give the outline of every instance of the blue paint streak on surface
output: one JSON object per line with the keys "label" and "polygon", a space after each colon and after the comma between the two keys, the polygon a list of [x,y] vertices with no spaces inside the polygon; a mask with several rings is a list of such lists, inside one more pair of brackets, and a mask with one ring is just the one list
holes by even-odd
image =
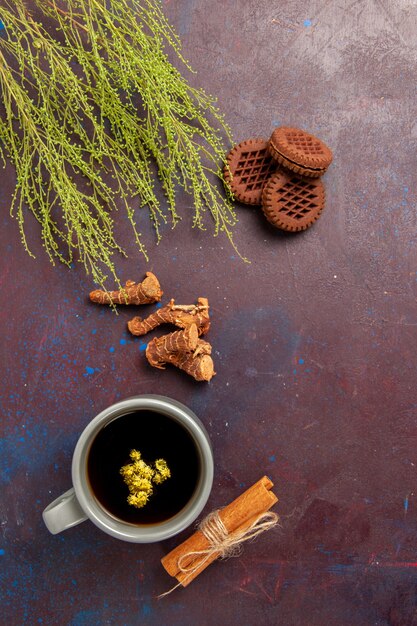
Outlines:
{"label": "blue paint streak on surface", "polygon": [[5,29],[5,27],[4,23],[0,20],[0,31]]}
{"label": "blue paint streak on surface", "polygon": [[306,27],[310,27],[312,25],[312,21],[309,19],[305,19],[303,23],[304,26]]}
{"label": "blue paint streak on surface", "polygon": [[4,549],[0,549],[0,556],[1,556],[5,554],[5,550]]}
{"label": "blue paint streak on surface", "polygon": [[276,457],[275,455],[271,455],[269,458],[270,463],[271,462],[275,462],[276,461]]}
{"label": "blue paint streak on surface", "polygon": [[47,443],[50,437],[50,432],[48,426],[44,424],[34,424],[31,428],[27,428],[25,432],[26,437],[19,436],[20,427],[16,426],[4,438],[0,439],[0,472],[1,488],[3,489],[5,485],[9,485],[15,477],[20,475],[22,470],[22,459],[27,459],[31,458],[31,469],[35,472],[43,465],[44,461],[43,454]]}
{"label": "blue paint streak on surface", "polygon": [[125,345],[127,344],[127,340],[123,338],[121,339],[120,340],[120,345]]}
{"label": "blue paint streak on surface", "polygon": [[156,305],[156,308],[161,308],[162,307],[162,303],[160,302],[159,301]]}
{"label": "blue paint streak on surface", "polygon": [[111,353],[114,353],[115,351],[115,349],[112,345],[109,349],[110,354]]}
{"label": "blue paint streak on surface", "polygon": [[293,369],[293,374],[296,375],[297,374],[297,370],[295,369]]}
{"label": "blue paint streak on surface", "polygon": [[330,556],[332,555],[332,551],[328,550],[325,550],[323,545],[321,544],[317,546],[318,553],[319,552],[328,556]]}
{"label": "blue paint streak on surface", "polygon": [[347,571],[352,570],[354,566],[352,565],[348,565],[335,563],[326,568],[329,573],[333,573],[339,575],[345,575]]}
{"label": "blue paint streak on surface", "polygon": [[140,351],[142,352],[146,350],[147,346],[147,344],[146,343],[142,343],[139,348]]}
{"label": "blue paint streak on surface", "polygon": [[148,604],[144,604],[142,607],[142,615],[143,617],[147,617],[151,615],[152,611],[152,609],[150,605]]}
{"label": "blue paint streak on surface", "polygon": [[90,609],[82,610],[77,613],[74,617],[71,623],[71,626],[101,626],[102,622],[101,619],[101,611]]}
{"label": "blue paint streak on surface", "polygon": [[304,359],[300,358],[299,357],[299,361],[298,361],[300,365],[304,364]]}
{"label": "blue paint streak on surface", "polygon": [[409,503],[408,496],[404,499],[404,511],[407,512],[408,510]]}
{"label": "blue paint streak on surface", "polygon": [[89,375],[93,374],[94,372],[94,368],[87,366],[86,367],[86,374]]}

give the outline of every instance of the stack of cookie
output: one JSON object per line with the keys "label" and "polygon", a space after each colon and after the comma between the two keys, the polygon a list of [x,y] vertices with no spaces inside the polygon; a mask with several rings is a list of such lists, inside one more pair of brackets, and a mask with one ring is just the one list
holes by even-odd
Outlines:
{"label": "stack of cookie", "polygon": [[332,161],[332,152],[320,139],[300,129],[285,127],[276,128],[268,141],[261,139],[249,139],[235,146],[227,156],[224,171],[224,177],[235,199],[246,204],[261,206],[264,214],[268,221],[277,228],[287,231],[294,232],[307,229],[321,216],[325,203],[325,190],[321,178]]}

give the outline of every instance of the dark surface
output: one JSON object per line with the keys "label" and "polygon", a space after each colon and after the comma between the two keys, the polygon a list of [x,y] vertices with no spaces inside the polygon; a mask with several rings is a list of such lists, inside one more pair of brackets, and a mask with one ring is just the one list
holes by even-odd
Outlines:
{"label": "dark surface", "polygon": [[[2,436],[1,441],[1,620],[3,624],[112,625],[204,625],[405,626],[417,624],[416,369],[416,223],[415,218],[417,133],[415,3],[409,1],[302,2],[170,0],[165,9],[183,39],[185,53],[199,73],[191,80],[217,96],[237,142],[252,136],[268,136],[276,125],[298,126],[316,134],[332,147],[336,159],[325,176],[327,207],[315,227],[297,236],[284,236],[267,224],[258,209],[238,207],[237,246],[253,263],[243,264],[226,241],[193,231],[186,219],[174,232],[167,228],[161,246],[153,248],[149,265],[129,246],[130,232],[121,233],[131,254],[117,264],[122,279],[139,279],[151,268],[160,279],[165,295],[186,303],[207,295],[212,308],[211,338],[217,375],[210,384],[197,384],[177,370],[156,371],[148,366],[143,351],[144,341],[127,334],[128,309],[118,315],[88,303],[86,297],[93,285],[80,268],[52,267],[41,249],[37,227],[33,223],[29,238],[38,258],[32,260],[21,246],[16,222],[7,216],[15,180],[12,167],[3,170],[0,195],[3,218],[0,234],[2,303],[0,315],[3,337],[1,367]],[[188,588],[159,601],[154,598],[173,584],[158,562],[181,538],[147,546],[127,544],[109,537],[87,522],[58,536],[49,535],[41,519],[42,508],[70,486],[70,460],[77,437],[92,417],[117,399],[144,392],[170,395],[191,407],[207,425],[216,455],[214,488],[206,511],[229,502],[266,472],[274,482],[283,526],[246,545],[242,557],[213,565]],[[144,215],[143,226],[150,248],[154,241]]]}

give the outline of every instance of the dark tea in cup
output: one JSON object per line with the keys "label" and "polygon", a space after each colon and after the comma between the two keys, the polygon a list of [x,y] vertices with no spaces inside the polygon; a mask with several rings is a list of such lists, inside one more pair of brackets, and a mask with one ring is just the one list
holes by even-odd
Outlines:
{"label": "dark tea in cup", "polygon": [[[191,435],[183,425],[158,411],[138,410],[115,418],[102,428],[91,443],[87,458],[87,476],[91,490],[100,505],[113,517],[126,523],[138,525],[164,522],[179,513],[190,500],[196,488],[200,473],[200,462],[195,443]],[[128,503],[129,490],[120,472],[121,468],[129,463],[131,450],[139,450],[144,463],[149,464],[160,458],[165,460],[171,474],[169,478],[154,488],[151,496],[145,506],[138,508]]]}

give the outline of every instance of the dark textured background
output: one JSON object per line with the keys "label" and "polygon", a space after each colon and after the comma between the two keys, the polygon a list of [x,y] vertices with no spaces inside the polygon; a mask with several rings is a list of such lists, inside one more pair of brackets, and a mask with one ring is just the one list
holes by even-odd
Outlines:
{"label": "dark textured background", "polygon": [[[1,413],[1,622],[10,625],[181,625],[402,626],[417,624],[416,369],[416,164],[417,130],[416,75],[417,68],[416,3],[411,0],[316,1],[222,0],[166,0],[166,12],[183,39],[185,54],[199,73],[190,79],[216,96],[237,141],[254,136],[268,137],[275,125],[293,125],[307,129],[324,139],[334,150],[335,160],[325,178],[328,200],[324,215],[312,229],[297,236],[285,236],[266,225],[258,209],[238,207],[237,245],[253,263],[243,264],[226,241],[193,231],[186,219],[174,232],[167,228],[161,245],[155,248],[145,213],[142,226],[152,255],[149,265],[132,249],[128,228],[120,233],[131,254],[129,259],[116,262],[122,279],[140,279],[149,268],[159,276],[165,295],[186,303],[207,295],[212,307],[212,341],[217,375],[210,384],[197,384],[175,369],[159,372],[147,366],[142,342],[125,332],[131,312],[114,313],[89,304],[86,297],[93,285],[80,268],[52,267],[41,250],[37,226],[32,222],[29,239],[38,257],[33,261],[21,246],[16,222],[8,216],[15,175],[10,165],[1,175],[0,198],[2,213],[0,236],[2,304]],[[49,535],[41,519],[42,508],[70,486],[71,455],[78,435],[93,416],[117,399],[140,393],[165,393],[189,405],[204,420],[213,442],[216,463],[214,487],[207,510],[227,503],[266,472],[275,482],[283,528],[260,537],[240,558],[214,564],[188,588],[158,602],[155,597],[173,583],[158,562],[179,538],[148,546],[126,544],[105,535],[88,522],[57,536]]]}

